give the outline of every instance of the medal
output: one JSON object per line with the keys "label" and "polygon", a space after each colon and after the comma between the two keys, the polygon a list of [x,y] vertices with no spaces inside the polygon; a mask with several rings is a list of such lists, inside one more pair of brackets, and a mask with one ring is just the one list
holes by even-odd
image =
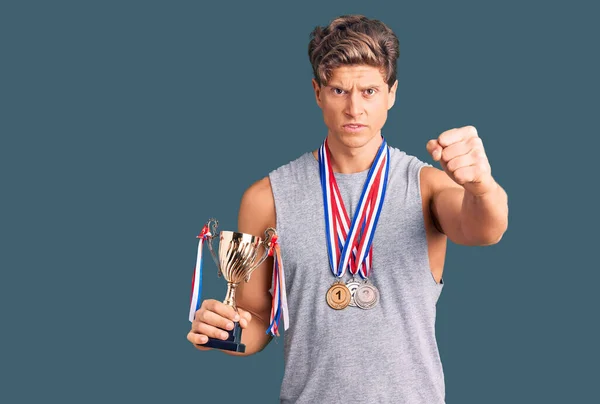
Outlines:
{"label": "medal", "polygon": [[[361,298],[356,297],[364,284],[355,279],[357,273],[364,279],[368,279],[371,272],[372,258],[372,242],[378,219],[383,205],[389,171],[389,149],[386,142],[383,138],[375,160],[369,171],[353,218],[351,223],[343,202],[330,162],[331,157],[326,138],[319,151],[319,165],[325,212],[327,249],[332,273],[338,280],[328,289],[326,302],[334,309],[342,309],[350,305],[365,308],[371,308],[375,306],[379,298],[379,292],[370,282],[361,293]],[[348,268],[352,274],[354,278],[345,285],[341,280]]]}
{"label": "medal", "polygon": [[349,305],[352,306],[356,307],[357,306],[354,299],[354,295],[356,291],[361,284],[361,282],[357,281],[354,277],[353,279],[347,282],[346,285],[349,290],[351,294],[351,299]]}
{"label": "medal", "polygon": [[327,293],[326,298],[328,305],[334,309],[339,310],[346,308],[349,304],[351,299],[351,294],[349,289],[343,282],[338,280],[328,289]]}
{"label": "medal", "polygon": [[377,288],[371,283],[366,280],[357,288],[353,297],[356,305],[362,309],[370,309],[377,305],[379,298],[379,292]]}

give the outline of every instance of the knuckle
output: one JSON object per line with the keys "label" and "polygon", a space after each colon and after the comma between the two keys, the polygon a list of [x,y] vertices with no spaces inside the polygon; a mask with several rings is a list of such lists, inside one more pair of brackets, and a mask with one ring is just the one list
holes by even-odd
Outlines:
{"label": "knuckle", "polygon": [[480,138],[473,138],[469,139],[469,145],[472,151],[473,150],[478,150],[476,151],[482,152],[483,150],[483,146],[482,142]]}
{"label": "knuckle", "polygon": [[489,164],[487,157],[485,153],[481,151],[480,150],[476,156],[476,160],[477,164],[484,166]]}
{"label": "knuckle", "polygon": [[477,167],[481,172],[487,174],[491,172],[491,168],[487,161],[481,160]]}

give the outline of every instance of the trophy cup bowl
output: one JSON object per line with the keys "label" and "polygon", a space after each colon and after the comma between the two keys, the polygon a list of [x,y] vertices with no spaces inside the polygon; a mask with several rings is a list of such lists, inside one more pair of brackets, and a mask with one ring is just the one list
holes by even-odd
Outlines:
{"label": "trophy cup bowl", "polygon": [[[237,308],[235,300],[235,291],[241,281],[248,282],[253,271],[264,262],[269,255],[270,244],[272,237],[277,234],[275,229],[269,227],[265,232],[265,239],[248,234],[230,231],[221,231],[218,235],[219,241],[218,254],[213,250],[212,242],[217,236],[216,228],[217,220],[211,219],[208,227],[212,223],[213,232],[208,243],[209,249],[217,267],[219,277],[223,276],[227,283],[227,293],[223,303],[232,307],[237,313]],[[241,343],[242,330],[238,322],[234,322],[233,331],[225,330],[229,335],[226,340],[208,337],[208,342],[200,345],[214,348],[238,352],[245,352],[245,345]],[[261,245],[264,250],[262,255],[258,255]]]}

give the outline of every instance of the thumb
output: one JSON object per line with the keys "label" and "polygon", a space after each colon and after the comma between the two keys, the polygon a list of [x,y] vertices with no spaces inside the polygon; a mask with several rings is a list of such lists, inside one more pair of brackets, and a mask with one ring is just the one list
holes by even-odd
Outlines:
{"label": "thumb", "polygon": [[240,316],[240,320],[239,323],[242,328],[242,329],[247,328],[248,324],[252,321],[252,317],[253,317],[250,312],[245,310],[238,307],[238,312]]}
{"label": "thumb", "polygon": [[431,139],[427,144],[426,146],[427,150],[432,157],[434,161],[437,161],[441,159],[442,151],[443,148],[436,139]]}

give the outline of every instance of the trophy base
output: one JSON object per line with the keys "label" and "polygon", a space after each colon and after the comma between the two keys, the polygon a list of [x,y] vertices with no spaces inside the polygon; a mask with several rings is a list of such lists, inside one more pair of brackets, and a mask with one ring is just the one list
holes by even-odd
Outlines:
{"label": "trophy base", "polygon": [[241,344],[241,334],[242,330],[238,322],[234,322],[234,329],[230,331],[225,329],[224,331],[228,332],[229,336],[226,340],[222,340],[217,338],[208,338],[208,342],[204,344],[198,344],[201,346],[236,352],[244,353],[246,348],[245,344]]}

